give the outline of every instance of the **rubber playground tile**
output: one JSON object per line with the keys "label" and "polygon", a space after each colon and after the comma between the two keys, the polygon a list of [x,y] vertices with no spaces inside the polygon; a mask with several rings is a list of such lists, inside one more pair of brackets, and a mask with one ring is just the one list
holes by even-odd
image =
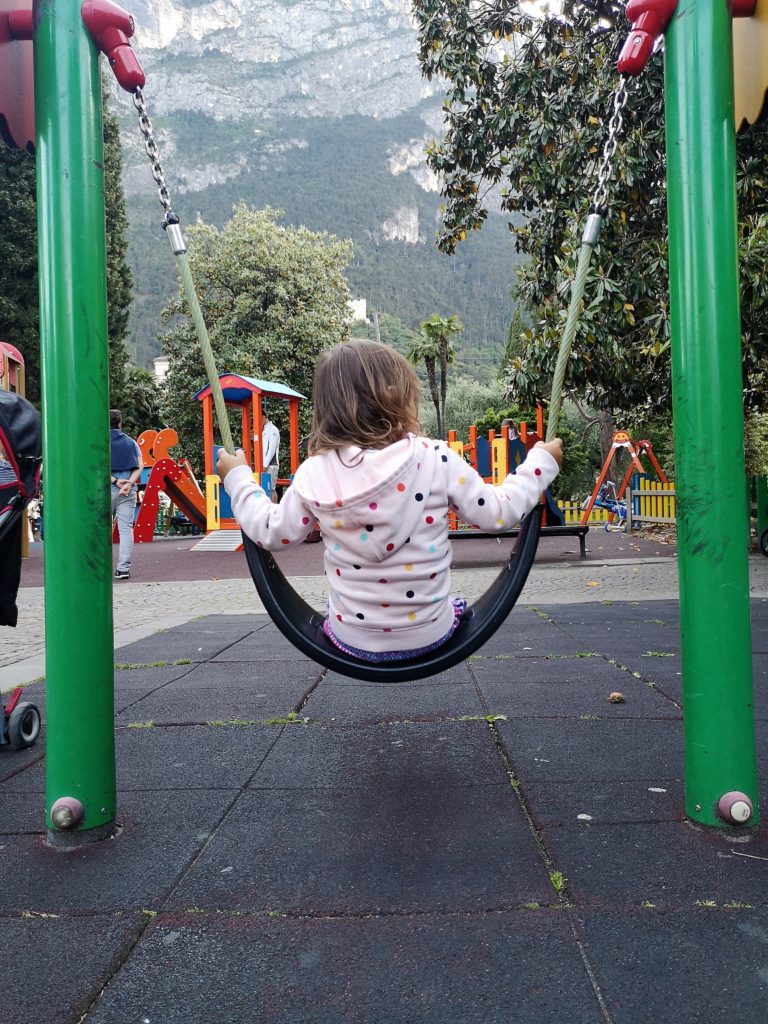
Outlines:
{"label": "rubber playground tile", "polygon": [[473,682],[434,682],[425,686],[418,683],[357,685],[344,683],[339,676],[328,676],[313,693],[301,709],[301,715],[309,717],[310,721],[369,724],[407,719],[411,721],[431,721],[462,716],[484,715],[486,711]]}
{"label": "rubber playground tile", "polygon": [[34,770],[36,765],[43,761],[45,748],[44,731],[33,747],[20,750],[14,750],[8,745],[0,746],[0,789],[4,791],[9,786],[14,784],[28,776]]}
{"label": "rubber playground tile", "polygon": [[205,615],[173,628],[188,629],[198,627],[216,632],[224,630],[233,631],[242,630],[243,634],[262,628],[270,622],[269,616],[265,614],[255,614],[249,613],[216,613]]}
{"label": "rubber playground tile", "polygon": [[204,636],[194,631],[178,632],[173,629],[156,633],[146,638],[119,648],[115,652],[116,663],[145,665],[154,662],[171,663],[183,658],[193,662],[205,662],[231,647],[237,640],[235,636],[229,636],[225,633],[215,636]]}
{"label": "rubber playground tile", "polygon": [[248,723],[255,724],[286,716],[296,709],[306,690],[306,685],[282,682],[267,688],[263,686],[250,690],[240,687],[230,691],[222,687],[192,687],[184,689],[173,689],[169,686],[125,706],[116,716],[118,726],[138,726],[143,724],[164,725],[205,725],[211,723]]}
{"label": "rubber playground tile", "polygon": [[38,785],[33,789],[17,792],[11,791],[6,785],[0,786],[0,806],[3,810],[0,814],[0,837],[25,833],[43,833],[45,829],[45,798],[44,777],[41,772],[39,778],[43,786]]}
{"label": "rubber playground tile", "polygon": [[521,659],[502,655],[491,658],[471,658],[470,663],[473,673],[481,685],[488,683],[507,685],[513,697],[518,688],[529,683],[590,683],[610,685],[615,682],[618,689],[628,675],[619,668],[599,656],[587,656],[583,657],[563,656],[540,657]]}
{"label": "rubber playground tile", "polygon": [[279,737],[279,728],[274,726],[208,726],[202,727],[118,729],[116,736],[117,777],[121,791],[140,790],[239,789],[249,781]]}
{"label": "rubber playground tile", "polygon": [[216,662],[247,662],[256,663],[260,661],[271,662],[289,660],[293,661],[308,660],[274,627],[269,625],[242,640],[228,647],[217,654],[215,658]]}
{"label": "rubber playground tile", "polygon": [[193,670],[195,663],[188,663],[177,665],[143,665],[139,667],[117,667],[130,664],[118,662],[115,671],[114,677],[115,693],[137,690],[142,690],[147,692],[166,685],[174,680],[187,675]]}
{"label": "rubber playground tile", "polygon": [[522,785],[522,795],[536,828],[559,826],[585,827],[591,824],[613,824],[630,822],[681,821],[684,817],[684,801],[682,780],[670,780],[661,785],[650,785],[646,782],[636,781],[619,782],[601,781],[572,783],[527,782]]}
{"label": "rubber playground tile", "polygon": [[639,907],[646,902],[665,908],[714,903],[718,906],[734,902],[764,905],[766,900],[765,865],[768,853],[768,834],[764,825],[753,833],[728,833],[696,826],[686,821],[544,829],[543,841],[556,867],[565,877],[568,897],[580,907],[624,904]]}
{"label": "rubber playground tile", "polygon": [[555,719],[532,719],[499,721],[497,727],[517,777],[525,781],[535,780],[552,782],[608,780],[647,780],[648,785],[664,784],[664,780],[682,779],[683,755],[683,721],[666,718],[654,719],[577,720]]}
{"label": "rubber playground tile", "polygon": [[[550,717],[557,718],[599,718],[608,720],[635,718],[681,717],[680,708],[653,689],[626,673],[617,673],[605,680],[546,682],[523,681],[512,685],[506,682],[480,682],[480,687],[489,707],[512,718]],[[609,697],[617,693],[623,696],[623,702],[612,702]]]}
{"label": "rubber playground tile", "polygon": [[585,645],[578,640],[562,632],[545,638],[532,637],[514,633],[507,629],[502,628],[475,653],[480,657],[490,658],[500,655],[508,655],[523,660],[527,658],[540,658],[547,655],[555,655],[564,657],[597,651],[592,645]]}
{"label": "rubber playground tile", "polygon": [[283,1024],[339,1024],[343,1021],[397,1024],[563,1024],[563,1007],[568,1007],[568,1019],[579,1024],[602,1024],[603,1018],[577,950],[565,912],[555,910],[505,912],[484,917],[445,917],[431,914],[408,918],[375,916],[364,919],[306,919],[160,914],[143,934],[130,959],[88,1015],[88,1024],[111,1024],[147,1020],[173,1024],[235,1024],[274,1021]]}
{"label": "rubber playground tile", "polygon": [[274,688],[293,689],[297,686],[310,687],[317,681],[323,670],[314,663],[305,659],[297,660],[286,658],[281,660],[281,668],[277,667],[274,661],[264,662],[221,662],[215,661],[197,665],[175,681],[169,689],[177,693],[200,687],[204,688],[219,687],[226,690],[243,689],[267,693]]}
{"label": "rubber playground tile", "polygon": [[676,631],[679,629],[679,608],[676,602],[673,606],[665,606],[663,602],[640,604],[621,602],[604,603],[600,602],[580,603],[556,606],[546,606],[541,609],[543,614],[563,628],[579,628],[616,630],[627,629],[638,633],[648,630],[663,628]]}
{"label": "rubber playground tile", "polygon": [[254,789],[359,789],[373,792],[383,788],[404,792],[415,786],[471,787],[492,784],[509,786],[504,764],[499,756],[492,732],[485,721],[444,721],[437,723],[401,723],[367,726],[292,725],[286,728],[254,780]]}
{"label": "rubber playground tile", "polygon": [[3,839],[3,865],[13,884],[0,889],[0,912],[15,914],[27,911],[39,914],[104,914],[141,908],[148,910],[156,909],[172,889],[178,876],[187,868],[211,834],[235,796],[235,792],[202,790],[178,791],[169,792],[118,792],[117,822],[121,827],[115,838],[65,852],[48,848],[42,835],[14,835]]}
{"label": "rubber playground tile", "polygon": [[671,911],[635,910],[624,913],[605,911],[577,911],[573,914],[612,1021],[616,1024],[636,1024],[641,1021],[673,1021],[677,1024],[717,1024],[738,1019],[747,1022],[765,1021],[767,1008],[766,979],[768,972],[768,912],[764,909],[685,909]]}
{"label": "rubber playground tile", "polygon": [[22,918],[7,918],[2,921],[3,943],[3,1024],[27,1024],[31,1021],[49,1024],[68,1024],[82,1019],[85,1011],[130,952],[146,923],[144,915],[138,912],[116,917],[106,914],[83,917],[36,917],[32,913]]}
{"label": "rubber playground tile", "polygon": [[531,902],[553,902],[554,895],[542,857],[512,788],[508,785],[480,786],[429,786],[405,781],[400,785],[327,789],[247,790],[169,898],[166,908],[318,915],[436,912],[465,913],[520,908]]}

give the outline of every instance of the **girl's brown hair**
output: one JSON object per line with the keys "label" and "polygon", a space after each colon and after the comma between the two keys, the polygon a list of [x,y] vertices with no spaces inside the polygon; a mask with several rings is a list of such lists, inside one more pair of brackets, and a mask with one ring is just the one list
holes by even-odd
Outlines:
{"label": "girl's brown hair", "polygon": [[410,432],[418,433],[420,429],[418,418],[419,383],[412,366],[394,349],[372,340],[356,339],[335,346],[321,355],[316,367],[313,390],[313,422],[308,444],[309,454],[338,450],[351,446],[358,446],[363,449],[381,449],[404,438]]}

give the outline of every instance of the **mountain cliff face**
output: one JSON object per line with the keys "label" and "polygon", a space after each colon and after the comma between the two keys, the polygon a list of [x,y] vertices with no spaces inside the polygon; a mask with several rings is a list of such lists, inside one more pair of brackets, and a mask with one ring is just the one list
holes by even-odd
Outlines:
{"label": "mountain cliff face", "polygon": [[140,0],[133,11],[138,24],[137,39],[152,76],[160,110],[191,109],[222,119],[241,120],[248,117],[339,117],[354,113],[381,119],[394,116],[434,94],[436,87],[421,79],[415,56],[415,39],[410,20],[408,0],[304,0],[298,2],[267,0],[175,0]]}
{"label": "mountain cliff face", "polygon": [[[503,223],[492,216],[481,234],[453,260],[438,254],[433,243],[440,189],[424,158],[424,144],[440,131],[440,83],[427,83],[420,74],[408,0],[138,0],[130,6],[137,28],[134,47],[147,75],[145,94],[174,204],[185,224],[199,217],[221,224],[238,201],[284,209],[286,220],[354,239],[356,255],[348,277],[354,294],[367,298],[369,306],[399,316],[413,327],[432,313],[457,314],[465,321],[467,339],[498,351],[509,319],[512,252]],[[131,222],[131,258],[138,291],[131,321],[132,341],[139,359],[146,362],[157,352],[157,316],[174,284],[165,246],[157,241],[155,191],[130,100],[123,98],[120,105],[125,141],[125,182]]]}

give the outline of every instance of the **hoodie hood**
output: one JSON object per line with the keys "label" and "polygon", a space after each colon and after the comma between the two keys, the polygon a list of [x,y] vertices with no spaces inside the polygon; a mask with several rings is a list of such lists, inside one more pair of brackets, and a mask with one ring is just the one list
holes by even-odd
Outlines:
{"label": "hoodie hood", "polygon": [[381,561],[398,552],[408,541],[423,512],[437,463],[437,446],[410,433],[406,438],[381,450],[365,450],[353,446],[340,452],[311,457],[298,468],[293,485],[306,503],[313,508],[322,528],[343,532],[345,546],[350,553],[358,552],[366,561]]}

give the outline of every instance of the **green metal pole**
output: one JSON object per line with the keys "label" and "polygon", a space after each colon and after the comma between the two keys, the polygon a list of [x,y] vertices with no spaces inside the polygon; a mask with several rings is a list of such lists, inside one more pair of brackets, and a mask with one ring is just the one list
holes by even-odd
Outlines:
{"label": "green metal pole", "polygon": [[111,833],[116,812],[111,544],[110,469],[108,435],[108,366],[103,143],[98,55],[81,20],[79,0],[47,0],[37,5],[38,23],[35,36],[36,138],[44,468],[47,715],[46,807],[49,843],[66,847],[100,839]]}
{"label": "green metal pole", "polygon": [[745,793],[755,806],[749,825],[758,821],[749,594],[748,559],[743,526],[746,517],[736,195],[731,26],[726,0],[681,0],[665,38],[665,89],[674,419],[678,507],[678,540],[685,746],[685,795],[687,816],[702,824],[724,826],[716,804],[730,790]]}

